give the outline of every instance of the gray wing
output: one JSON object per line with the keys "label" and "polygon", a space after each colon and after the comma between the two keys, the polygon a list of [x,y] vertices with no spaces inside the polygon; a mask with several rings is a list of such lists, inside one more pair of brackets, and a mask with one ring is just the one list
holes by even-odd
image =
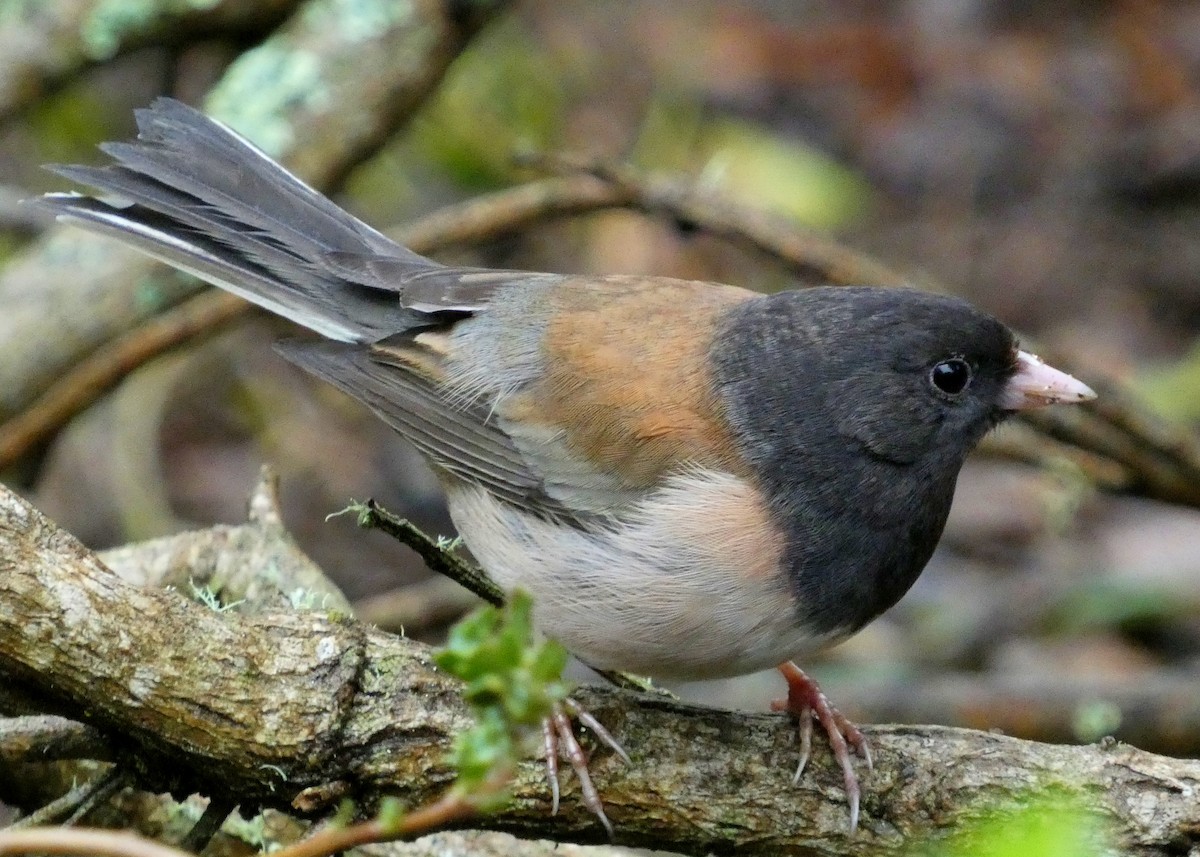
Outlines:
{"label": "gray wing", "polygon": [[455,478],[484,487],[499,499],[532,514],[582,526],[585,520],[547,493],[544,481],[506,433],[496,423],[489,401],[467,400],[451,395],[426,369],[419,369],[406,359],[403,347],[372,347],[334,342],[303,343],[287,342],[275,346],[285,358],[309,372],[325,380],[367,405],[374,413],[405,437],[436,467]]}

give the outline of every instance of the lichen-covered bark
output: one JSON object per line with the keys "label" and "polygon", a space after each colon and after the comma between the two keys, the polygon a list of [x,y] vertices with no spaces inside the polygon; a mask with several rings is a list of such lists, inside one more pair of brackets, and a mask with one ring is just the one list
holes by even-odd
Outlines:
{"label": "lichen-covered bark", "polygon": [[[0,682],[16,681],[124,744],[144,786],[206,791],[243,804],[316,810],[348,793],[369,803],[383,794],[397,794],[414,806],[442,793],[453,775],[442,760],[452,737],[468,723],[455,681],[435,669],[425,646],[368,628],[346,617],[304,612],[257,614],[212,611],[175,593],[131,586],[13,493],[0,489]],[[868,730],[876,752],[876,771],[865,777],[864,826],[853,840],[845,836],[846,810],[840,776],[822,747],[798,787],[790,783],[796,755],[794,728],[785,716],[739,714],[591,687],[577,696],[633,753],[635,764],[627,768],[603,749],[596,752],[591,768],[621,842],[693,853],[887,855],[945,835],[980,808],[1018,800],[1032,786],[1082,792],[1110,822],[1122,850],[1140,854],[1179,854],[1200,846],[1200,762],[1159,757],[1122,745],[1050,746],[975,731],[929,727],[876,727]],[[532,760],[519,770],[512,804],[488,819],[488,827],[571,841],[602,841],[604,832],[579,802],[575,784],[567,781],[563,812],[552,818],[540,764]]]}

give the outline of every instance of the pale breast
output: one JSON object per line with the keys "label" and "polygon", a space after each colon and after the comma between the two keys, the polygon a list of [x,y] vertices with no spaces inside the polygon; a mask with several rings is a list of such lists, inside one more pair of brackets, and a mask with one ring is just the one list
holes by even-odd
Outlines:
{"label": "pale breast", "polygon": [[588,532],[531,516],[491,497],[485,490],[466,484],[449,486],[450,514],[480,563],[507,591],[520,586],[533,596],[537,627],[593,667],[623,670],[659,678],[703,679],[742,674],[772,666],[830,642],[798,625],[796,604],[779,566],[783,539],[756,491],[743,479],[720,471],[696,470],[670,478],[622,517]]}

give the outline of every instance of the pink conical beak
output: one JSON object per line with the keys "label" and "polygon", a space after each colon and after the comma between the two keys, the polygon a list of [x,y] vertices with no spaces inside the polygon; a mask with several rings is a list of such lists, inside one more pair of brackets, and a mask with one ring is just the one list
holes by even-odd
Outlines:
{"label": "pink conical beak", "polygon": [[1011,411],[1025,410],[1060,403],[1078,403],[1095,399],[1097,394],[1089,387],[1071,376],[1046,364],[1038,356],[1019,350],[1017,358],[1017,369],[1007,383],[1001,397],[1000,404],[1003,409]]}

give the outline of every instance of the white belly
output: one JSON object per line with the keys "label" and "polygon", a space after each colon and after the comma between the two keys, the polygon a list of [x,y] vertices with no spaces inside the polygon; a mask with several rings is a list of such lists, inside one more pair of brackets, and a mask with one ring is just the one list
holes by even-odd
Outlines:
{"label": "white belly", "polygon": [[783,543],[752,488],[731,474],[708,471],[676,477],[609,528],[588,532],[533,517],[497,500],[477,486],[459,485],[448,491],[449,509],[460,533],[486,571],[506,590],[522,588],[533,596],[536,626],[591,666],[662,678],[703,679],[743,674],[776,665],[832,641],[812,634],[797,623],[795,601],[778,562]]}

